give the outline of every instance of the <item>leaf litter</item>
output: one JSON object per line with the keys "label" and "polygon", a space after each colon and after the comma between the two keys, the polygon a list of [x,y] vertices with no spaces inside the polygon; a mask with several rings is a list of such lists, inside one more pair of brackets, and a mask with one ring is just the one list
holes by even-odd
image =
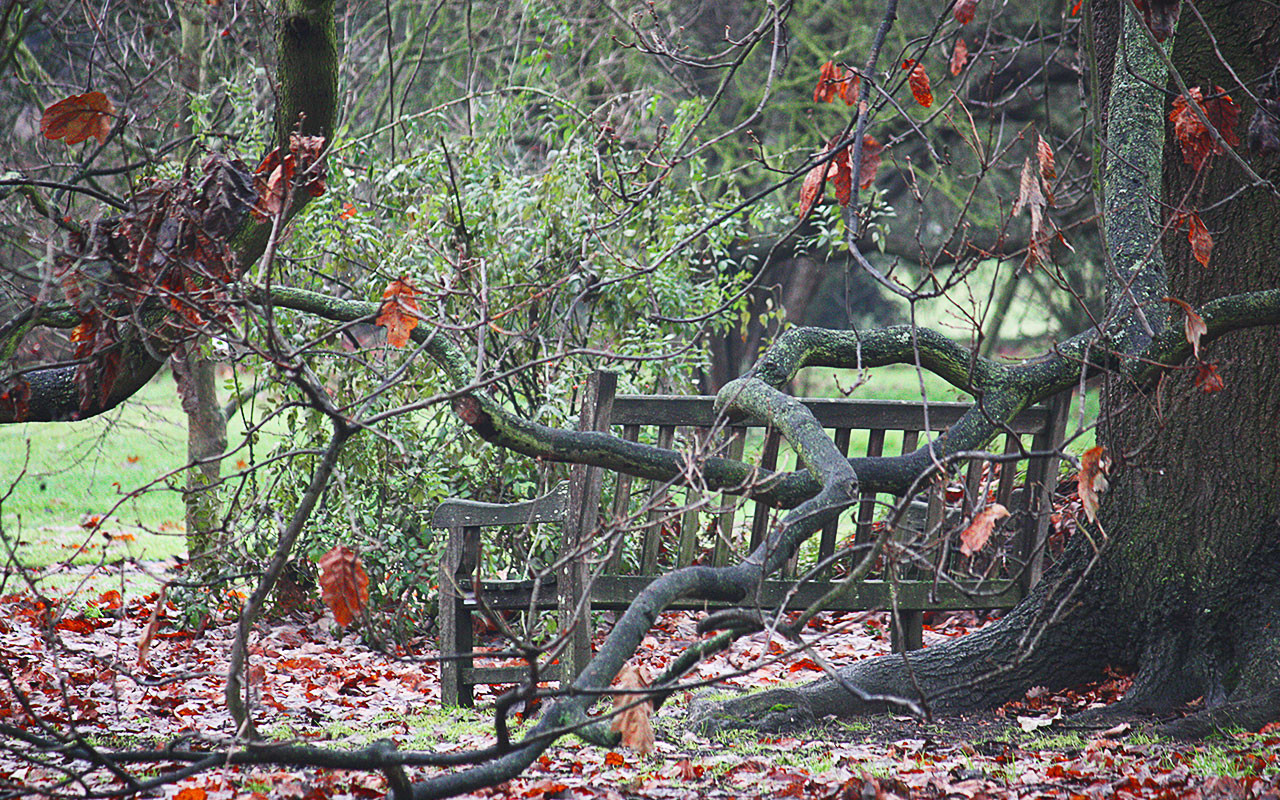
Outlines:
{"label": "leaf litter", "polygon": [[[1280,730],[1230,737],[1212,745],[1176,745],[1144,739],[1121,740],[1125,725],[1101,732],[1069,729],[1072,712],[1105,706],[1123,695],[1129,678],[1117,673],[1104,682],[1057,692],[1039,687],[990,714],[925,722],[895,715],[821,721],[814,729],[777,734],[741,733],[710,739],[686,728],[683,720],[692,691],[677,693],[652,720],[655,736],[640,748],[607,750],[566,739],[546,752],[524,775],[473,797],[514,798],[934,798],[1249,798],[1280,800]],[[83,610],[56,620],[45,602],[17,594],[0,598],[0,657],[40,721],[29,717],[8,688],[0,696],[0,722],[40,733],[40,724],[77,732],[112,748],[156,748],[182,736],[194,743],[230,735],[232,723],[221,701],[226,660],[234,630],[233,615],[225,614],[199,632],[184,629],[174,607],[157,594],[107,592],[76,605]],[[477,687],[477,711],[440,708],[439,670],[427,636],[392,653],[365,646],[357,632],[340,630],[331,615],[299,610],[260,623],[251,644],[250,683],[257,726],[275,738],[349,748],[388,738],[402,749],[457,750],[491,744],[483,709],[503,687]],[[209,771],[164,788],[163,797],[181,800],[303,800],[384,796],[387,788],[381,774],[267,767],[228,767]],[[715,691],[733,691],[818,678],[820,669],[812,657],[763,632],[744,639],[729,651],[698,666],[694,678],[719,679]],[[889,623],[884,613],[819,614],[805,629],[815,651],[837,667],[889,651]],[[663,614],[639,650],[625,688],[639,688],[698,636],[695,612]],[[988,621],[981,613],[934,614],[925,631],[926,647],[966,634]],[[0,782],[50,785],[58,777],[2,750]],[[110,775],[94,774],[90,787],[111,786]],[[135,666],[143,640],[151,650],[141,666]],[[57,638],[44,635],[51,622]],[[429,772],[410,770],[411,780]]]}

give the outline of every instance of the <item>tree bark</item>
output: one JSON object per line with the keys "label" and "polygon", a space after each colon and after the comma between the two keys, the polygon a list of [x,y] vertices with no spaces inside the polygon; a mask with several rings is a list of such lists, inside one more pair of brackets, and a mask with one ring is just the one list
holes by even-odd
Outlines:
{"label": "tree bark", "polygon": [[[829,680],[694,708],[694,719],[711,728],[744,727],[775,729],[809,722],[823,715],[860,713],[884,707],[858,700],[840,684],[849,683],[865,692],[917,699],[936,713],[982,709],[1019,697],[1031,686],[1063,687],[1102,677],[1107,666],[1133,671],[1134,687],[1114,711],[1167,714],[1165,733],[1198,737],[1227,725],[1255,729],[1280,717],[1280,438],[1280,333],[1272,327],[1229,333],[1203,350],[1200,357],[1218,368],[1226,388],[1210,394],[1197,385],[1194,360],[1153,383],[1111,374],[1105,391],[1099,439],[1113,457],[1112,482],[1091,541],[1078,534],[1060,563],[1017,609],[985,630],[925,651],[868,660],[841,671],[840,681]],[[1118,279],[1111,289],[1109,341],[1118,346],[1145,338],[1127,293],[1152,294],[1166,278],[1168,294],[1198,306],[1221,296],[1280,287],[1280,203],[1267,188],[1254,186],[1229,155],[1214,156],[1198,176],[1186,162],[1171,130],[1163,154],[1163,235],[1155,253],[1132,238],[1146,210],[1130,196],[1123,212],[1134,218],[1123,229],[1108,219]],[[1245,82],[1268,71],[1280,46],[1273,10],[1261,3],[1201,3],[1195,5],[1215,33],[1217,47]],[[1198,22],[1185,20],[1172,52],[1174,65],[1189,86],[1236,86]],[[1216,243],[1208,270],[1198,265],[1176,220],[1179,211],[1200,211]],[[1159,340],[1167,306],[1158,295],[1144,298],[1143,311]],[[1112,147],[1131,121],[1114,113],[1107,123]],[[1247,121],[1254,109],[1242,91],[1231,91]],[[1103,8],[1100,29],[1114,28],[1115,8]],[[1117,51],[1104,43],[1103,61]],[[1116,91],[1122,83],[1117,57]]]}

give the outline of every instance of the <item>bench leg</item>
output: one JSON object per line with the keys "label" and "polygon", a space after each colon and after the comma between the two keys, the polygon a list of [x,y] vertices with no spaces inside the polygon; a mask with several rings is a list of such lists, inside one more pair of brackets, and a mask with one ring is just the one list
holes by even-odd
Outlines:
{"label": "bench leg", "polygon": [[[922,649],[923,645],[923,610],[901,610],[895,619],[891,619],[891,648],[894,653]],[[899,625],[902,630],[902,637],[899,636]]]}
{"label": "bench leg", "polygon": [[473,685],[463,672],[469,673],[473,665],[473,631],[471,610],[464,604],[461,592],[468,585],[475,566],[479,528],[450,528],[445,554],[440,563],[439,578],[438,649],[442,658],[440,662],[442,704],[469,707],[473,706]]}

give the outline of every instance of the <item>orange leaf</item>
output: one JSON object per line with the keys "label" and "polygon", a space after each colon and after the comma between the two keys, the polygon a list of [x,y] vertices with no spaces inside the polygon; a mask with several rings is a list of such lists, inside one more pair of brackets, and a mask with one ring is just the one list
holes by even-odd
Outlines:
{"label": "orange leaf", "polygon": [[369,600],[368,577],[357,554],[344,546],[339,545],[334,547],[318,560],[320,571],[318,580],[323,601],[332,612],[339,626],[346,627],[363,611]]}
{"label": "orange leaf", "polygon": [[341,219],[349,219],[355,216],[357,212],[356,206],[349,202],[344,202],[342,205],[342,209],[338,216]]}
{"label": "orange leaf", "polygon": [[1240,112],[1239,106],[1219,87],[1215,86],[1213,99],[1205,100],[1201,89],[1197,87],[1189,89],[1189,97],[1181,95],[1174,99],[1169,117],[1174,126],[1174,133],[1179,141],[1185,162],[1199,171],[1210,156],[1223,153],[1223,148],[1217,143],[1190,103],[1193,102],[1202,109],[1205,117],[1214,127],[1227,145],[1234,147],[1239,146],[1239,139],[1235,132]]}
{"label": "orange leaf", "polygon": [[1199,365],[1195,385],[1203,391],[1207,393],[1214,393],[1223,390],[1224,386],[1224,382],[1218,372],[1217,365],[1210,363],[1203,363]]}
{"label": "orange leaf", "polygon": [[611,751],[605,754],[604,763],[609,766],[625,766],[625,758],[619,753],[615,751]]}
{"label": "orange leaf", "polygon": [[1195,357],[1199,360],[1200,354],[1200,337],[1207,332],[1207,326],[1202,317],[1196,313],[1188,303],[1179,299],[1171,297],[1164,297],[1163,301],[1178,305],[1183,311],[1185,315],[1184,328],[1186,339],[1192,346]]}
{"label": "orange leaf", "polygon": [[1037,147],[1037,155],[1039,163],[1041,180],[1048,205],[1054,205],[1054,200],[1051,189],[1052,183],[1057,177],[1053,150],[1041,135],[1037,134],[1038,138]]}
{"label": "orange leaf", "polygon": [[998,520],[1009,517],[1010,513],[1004,505],[996,503],[989,506],[975,516],[971,523],[960,535],[961,543],[961,554],[970,556],[984,547],[991,535]]}
{"label": "orange leaf", "polygon": [[967,63],[969,56],[969,51],[966,43],[963,38],[958,38],[954,46],[952,55],[950,61],[950,71],[953,76],[958,76],[964,68]]}
{"label": "orange leaf", "polygon": [[41,119],[41,132],[46,138],[54,140],[64,138],[69,145],[80,143],[94,136],[104,145],[111,128],[111,119],[115,111],[114,105],[102,92],[94,91],[69,97],[44,109]]}
{"label": "orange leaf", "polygon": [[1192,213],[1189,217],[1188,239],[1192,247],[1193,254],[1197,261],[1204,267],[1208,268],[1214,243],[1212,238],[1198,214]]}
{"label": "orange leaf", "polygon": [[959,24],[966,25],[974,19],[975,12],[978,0],[957,0],[953,9],[954,17]]}
{"label": "orange leaf", "polygon": [[816,202],[820,194],[826,178],[826,174],[831,168],[830,163],[814,166],[806,176],[801,188],[800,197],[800,208],[799,215],[802,219],[807,216]]}
{"label": "orange leaf", "polygon": [[918,104],[926,108],[931,106],[933,102],[933,97],[928,76],[923,66],[915,60],[908,60],[903,62],[903,69],[910,70],[908,80],[913,96]]}
{"label": "orange leaf", "polygon": [[815,103],[822,102],[831,102],[836,92],[836,67],[832,61],[827,61],[821,68],[818,82],[815,87],[813,99]]}
{"label": "orange leaf", "polygon": [[382,295],[382,303],[376,324],[387,329],[387,343],[396,348],[403,348],[409,340],[411,332],[417,326],[420,316],[420,310],[415,297],[419,293],[407,277],[402,276],[389,283]]}
{"label": "orange leaf", "polygon": [[615,687],[628,692],[614,695],[613,702],[615,711],[628,706],[632,707],[617,712],[612,723],[611,730],[621,733],[621,744],[642,756],[652,753],[655,747],[655,741],[650,719],[653,712],[652,704],[648,701],[633,705],[639,698],[635,691],[649,687],[649,678],[642,666],[625,665],[614,682]]}
{"label": "orange leaf", "polygon": [[206,800],[207,796],[206,790],[201,787],[185,787],[177,793],[175,800]]}
{"label": "orange leaf", "polygon": [[1108,489],[1109,485],[1107,475],[1111,466],[1111,459],[1104,446],[1097,446],[1086,451],[1081,459],[1081,468],[1077,475],[1078,494],[1087,518],[1092,522],[1096,522],[1099,503],[1098,495]]}

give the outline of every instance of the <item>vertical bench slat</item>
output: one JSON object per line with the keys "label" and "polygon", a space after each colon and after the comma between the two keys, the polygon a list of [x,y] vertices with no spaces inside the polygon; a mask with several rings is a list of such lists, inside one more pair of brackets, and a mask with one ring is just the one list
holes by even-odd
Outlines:
{"label": "vertical bench slat", "polygon": [[[633,476],[625,473],[618,473],[613,501],[611,507],[613,519],[629,528],[630,504]],[[617,533],[619,540],[615,551],[609,560],[606,569],[609,574],[622,574],[625,562],[625,552],[631,536],[631,530],[624,530]],[[626,425],[623,429],[622,439],[632,442],[639,440],[640,425]]]}
{"label": "vertical bench slat", "polygon": [[[1024,592],[1039,580],[1043,573],[1044,547],[1047,538],[1060,458],[1054,457],[1032,459],[1028,466],[1026,490],[1030,514],[1021,554],[1025,566],[1022,578]],[[1033,438],[1032,449],[1041,452],[1056,449],[1064,439],[1069,412],[1071,396],[1070,392],[1064,392],[1047,401],[1049,413],[1045,428]]]}
{"label": "vertical bench slat", "polygon": [[[769,527],[772,515],[772,509],[763,503],[755,502],[754,514],[749,549],[753,553],[763,539]],[[772,429],[767,429],[761,459],[761,466],[763,470],[774,471],[777,466],[781,437],[779,433]]]}
{"label": "vertical bench slat", "polygon": [[[822,529],[819,550],[819,560],[824,561],[832,556],[835,551],[835,546],[839,525],[839,518],[829,523]],[[843,456],[848,457],[851,439],[851,428],[837,428],[834,433],[833,441],[837,449]],[[823,571],[822,576],[829,576],[832,570],[828,569]]]}
{"label": "vertical bench slat", "polygon": [[[858,506],[855,541],[859,544],[866,544],[872,540],[872,526],[876,503],[876,497],[875,493],[860,492],[861,499]],[[885,432],[882,428],[869,431],[866,454],[869,458],[882,456],[885,437]]]}
{"label": "vertical bench slat", "polygon": [[[696,488],[691,486],[686,488],[684,496],[685,509],[681,517],[679,542],[675,567],[682,567],[690,565],[697,554],[701,515],[700,510],[703,504],[703,494]],[[691,432],[699,442],[707,442],[710,431],[706,428],[697,428]]]}
{"label": "vertical bench slat", "polygon": [[[1006,507],[1012,512],[1011,505],[1012,496],[1017,470],[1017,463],[1011,460],[1000,462],[999,468],[1000,474],[996,502]],[[1011,433],[1004,436],[1005,445],[1002,452],[1006,456],[1019,452],[1020,447],[1020,437],[1016,434]]]}
{"label": "vertical bench slat", "polygon": [[[669,496],[668,489],[655,481],[648,500],[650,508],[646,515],[646,522],[643,529],[643,544],[641,564],[641,574],[646,575],[656,574],[661,542],[662,521],[667,512],[664,507]],[[674,441],[675,426],[671,425],[659,426],[657,443],[658,447],[670,449]]]}
{"label": "vertical bench slat", "polygon": [[[720,505],[725,510],[720,513],[717,520],[715,552],[713,558],[714,566],[726,566],[729,562],[729,557],[733,549],[733,538],[736,513],[740,498],[725,492],[720,495]],[[726,430],[729,438],[726,457],[732,460],[741,460],[744,451],[746,436],[746,428],[731,428]]]}

